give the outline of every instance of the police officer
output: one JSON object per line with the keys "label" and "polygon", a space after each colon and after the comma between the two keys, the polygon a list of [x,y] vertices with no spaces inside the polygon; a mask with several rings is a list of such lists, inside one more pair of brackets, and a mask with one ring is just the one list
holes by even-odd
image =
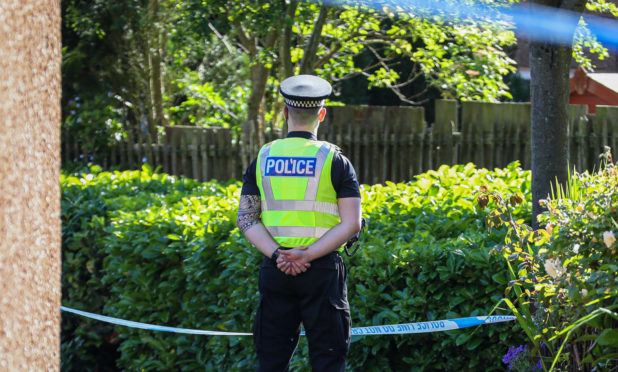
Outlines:
{"label": "police officer", "polygon": [[317,130],[326,113],[324,102],[333,89],[326,80],[311,75],[297,75],[281,82],[280,91],[286,103],[283,113],[288,125],[289,132],[286,138],[264,145],[245,173],[238,214],[237,224],[248,240],[264,254],[260,269],[259,284],[260,297],[254,327],[254,340],[258,357],[258,371],[287,371],[299,338],[301,322],[305,329],[309,345],[309,358],[313,371],[344,371],[350,340],[350,316],[346,284],[347,270],[338,249],[361,228],[361,203],[358,182],[352,165],[335,145],[317,140]]}

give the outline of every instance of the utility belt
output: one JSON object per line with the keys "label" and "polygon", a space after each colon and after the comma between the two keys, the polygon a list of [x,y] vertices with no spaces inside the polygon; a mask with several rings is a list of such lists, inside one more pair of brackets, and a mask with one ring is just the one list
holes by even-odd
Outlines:
{"label": "utility belt", "polygon": [[[361,227],[360,231],[347,241],[343,247],[343,251],[347,256],[351,257],[356,254],[360,247],[360,239],[361,233],[364,237],[364,233],[366,226],[366,221],[363,217],[361,220]],[[279,245],[279,250],[289,250],[297,247],[287,247]],[[340,249],[332,253],[337,253],[342,250]],[[354,246],[354,248],[350,253],[350,249]]]}

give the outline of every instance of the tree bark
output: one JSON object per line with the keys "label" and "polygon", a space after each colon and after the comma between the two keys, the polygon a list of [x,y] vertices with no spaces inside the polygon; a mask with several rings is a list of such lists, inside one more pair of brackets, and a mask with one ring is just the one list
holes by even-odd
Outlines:
{"label": "tree bark", "polygon": [[[248,108],[247,119],[243,126],[242,135],[242,143],[241,158],[244,169],[248,166],[248,160],[250,156],[254,156],[253,146],[260,146],[264,144],[264,128],[263,104],[268,78],[271,71],[271,67],[267,67],[265,63],[260,60],[260,48],[268,49],[273,48],[276,44],[280,35],[278,29],[272,29],[264,39],[260,40],[257,35],[253,35],[249,36],[238,19],[233,21],[237,35],[242,46],[248,51],[250,59],[253,63],[251,67],[251,93],[248,102]],[[262,43],[262,47],[258,46]]]}
{"label": "tree bark", "polygon": [[267,82],[271,69],[266,67],[263,63],[257,62],[251,67],[252,88],[248,103],[248,112],[247,116],[248,120],[248,126],[252,132],[252,137],[255,139],[256,145],[260,146],[264,144],[264,125],[261,113]]}
{"label": "tree bark", "polygon": [[152,31],[152,43],[150,47],[151,63],[151,88],[153,108],[153,121],[149,125],[150,136],[154,142],[157,142],[157,128],[165,126],[163,107],[163,84],[162,71],[161,67],[162,63],[161,50],[161,36],[159,10],[159,0],[151,0],[152,24],[154,25]]}
{"label": "tree bark", "polygon": [[306,45],[300,67],[300,74],[312,74],[315,68],[315,64],[316,54],[318,49],[320,36],[327,17],[328,12],[328,8],[324,5],[322,5],[320,12],[316,21],[309,40]]}
{"label": "tree bark", "polygon": [[566,46],[532,43],[530,47],[531,82],[531,152],[533,215],[532,221],[534,228],[538,228],[537,216],[545,210],[538,201],[547,198],[550,192],[551,184],[557,182],[564,184],[567,178],[567,153],[568,119],[569,69],[571,58],[571,48]]}
{"label": "tree bark", "polygon": [[[557,182],[562,185],[566,183],[568,175],[567,166],[569,84],[569,71],[572,58],[572,45],[562,45],[558,43],[540,42],[530,43],[531,93],[531,159],[532,181],[532,198],[533,206],[532,225],[535,229],[539,227],[537,217],[546,209],[539,204],[540,199],[546,199],[550,193],[551,185]],[[579,13],[583,12],[587,0],[569,1],[539,1],[538,3]],[[572,31],[573,35],[577,24],[572,24]]]}
{"label": "tree bark", "polygon": [[294,72],[293,69],[293,65],[291,59],[291,47],[292,27],[295,13],[298,3],[296,0],[292,0],[289,5],[286,6],[284,0],[283,2],[286,7],[285,14],[284,26],[282,31],[281,42],[280,56],[282,61],[284,74],[284,78],[292,76]]}

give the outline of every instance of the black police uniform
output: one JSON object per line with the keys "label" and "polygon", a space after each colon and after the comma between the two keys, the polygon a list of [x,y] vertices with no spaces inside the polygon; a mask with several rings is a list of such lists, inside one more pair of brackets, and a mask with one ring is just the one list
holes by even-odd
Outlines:
{"label": "black police uniform", "polygon": [[[314,371],[344,371],[350,340],[350,311],[347,299],[347,269],[339,252],[333,252],[312,262],[310,267],[307,271],[296,276],[287,275],[277,268],[276,263],[266,257],[262,260],[258,285],[260,293],[260,298],[254,326],[254,341],[258,356],[258,371],[287,371],[294,351],[298,343],[301,321],[305,329],[309,344],[310,363]],[[338,198],[360,197],[359,186],[354,168],[346,157],[339,150],[334,154],[331,171],[331,180]],[[256,179],[256,159],[244,173],[242,195],[260,195]],[[317,140],[313,133],[297,131],[289,133],[287,137],[298,137]]]}

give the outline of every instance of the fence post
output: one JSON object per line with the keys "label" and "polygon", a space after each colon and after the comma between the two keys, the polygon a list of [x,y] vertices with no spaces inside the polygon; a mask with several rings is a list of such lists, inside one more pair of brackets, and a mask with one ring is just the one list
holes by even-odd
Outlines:
{"label": "fence post", "polygon": [[505,158],[506,142],[508,137],[504,134],[507,132],[508,120],[507,122],[508,114],[512,109],[513,103],[505,103],[503,104],[494,104],[494,111],[493,140],[492,152],[493,164],[494,168],[506,166],[504,159]]}
{"label": "fence post", "polygon": [[443,164],[451,165],[455,163],[454,153],[453,132],[456,132],[458,127],[457,101],[453,100],[435,100],[435,122],[433,125],[433,132],[434,144],[436,144],[436,166],[438,167]]}
{"label": "fence post", "polygon": [[327,111],[327,116],[318,133],[319,138],[323,140],[334,141],[334,135],[337,126],[341,126],[345,125],[349,127],[348,136],[343,136],[341,142],[332,142],[342,149],[343,153],[352,163],[356,171],[359,182],[364,181],[364,157],[361,159],[362,149],[362,143],[361,132],[363,132],[363,112],[358,110],[357,106],[344,106],[340,107],[329,107]]}
{"label": "fence post", "polygon": [[517,138],[518,157],[515,159],[521,159],[521,166],[525,169],[530,169],[531,165],[531,136],[533,135],[531,132],[531,104],[527,103],[522,103],[520,104],[516,104],[518,108],[515,116],[516,120],[518,137]]}
{"label": "fence post", "polygon": [[596,106],[596,119],[603,122],[603,128],[607,131],[604,132],[605,140],[604,144],[612,148],[613,158],[615,163],[618,159],[618,106]]}
{"label": "fence post", "polygon": [[403,157],[404,168],[406,171],[406,176],[405,180],[412,180],[415,175],[422,173],[425,169],[423,169],[423,150],[422,146],[426,128],[424,117],[424,109],[421,107],[404,107],[401,114],[405,115],[405,122],[404,129],[408,129],[407,136],[403,137],[409,139],[407,142],[409,146],[407,153],[411,155],[407,161]]}
{"label": "fence post", "polygon": [[575,167],[580,171],[587,169],[595,164],[595,156],[591,157],[589,153],[592,148],[593,153],[597,151],[593,150],[598,147],[597,141],[590,141],[590,134],[594,131],[587,118],[587,105],[569,105],[569,122],[567,126],[569,133],[567,133],[568,139],[568,149],[567,153],[569,156],[568,160],[569,168]]}

